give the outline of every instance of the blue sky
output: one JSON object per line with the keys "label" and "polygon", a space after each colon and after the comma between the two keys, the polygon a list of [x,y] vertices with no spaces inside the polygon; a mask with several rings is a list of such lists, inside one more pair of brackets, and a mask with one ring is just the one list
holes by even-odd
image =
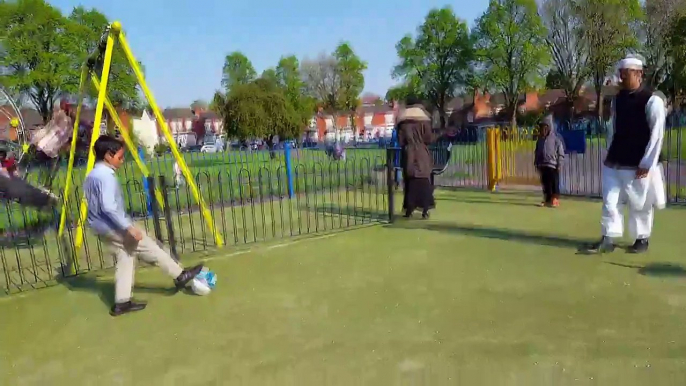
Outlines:
{"label": "blue sky", "polygon": [[96,7],[112,20],[120,20],[136,56],[145,66],[148,83],[161,107],[186,107],[195,99],[209,100],[220,85],[222,66],[227,53],[241,50],[252,62],[258,72],[276,65],[282,55],[294,54],[299,58],[314,57],[321,52],[332,52],[340,41],[347,40],[368,65],[365,90],[382,95],[395,83],[389,74],[397,59],[395,44],[407,33],[413,33],[431,8],[451,5],[459,16],[470,24],[485,10],[488,0],[457,1],[423,0],[403,1],[381,0],[349,0],[341,3],[310,0],[119,0],[113,1],[91,0],[54,0],[50,2],[67,13],[74,7],[80,5],[90,8]]}

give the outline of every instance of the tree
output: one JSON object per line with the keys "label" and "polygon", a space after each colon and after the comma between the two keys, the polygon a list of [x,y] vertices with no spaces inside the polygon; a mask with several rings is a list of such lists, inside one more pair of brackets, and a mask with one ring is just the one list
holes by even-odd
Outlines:
{"label": "tree", "polygon": [[257,74],[251,62],[243,53],[236,51],[226,56],[223,70],[222,85],[228,93],[235,85],[247,84],[251,82],[256,78]]}
{"label": "tree", "polygon": [[3,52],[0,58],[0,83],[12,92],[26,95],[46,123],[51,119],[54,104],[69,85],[72,62],[70,55],[73,43],[66,32],[68,22],[57,9],[42,0],[19,0],[15,2],[2,3],[2,12],[0,16],[0,35],[2,39]]}
{"label": "tree", "polygon": [[589,75],[588,64],[588,52],[584,35],[578,0],[545,0],[541,7],[541,18],[547,30],[546,41],[550,50],[554,67],[548,74],[546,81],[546,87],[564,90],[568,107],[573,116],[574,110],[574,103]]}
{"label": "tree", "polygon": [[246,84],[235,84],[225,98],[219,92],[215,97],[215,101],[219,106],[217,113],[222,117],[226,134],[243,140],[254,137],[263,138],[273,134],[285,139],[295,138],[302,129],[298,115],[281,90],[264,87],[265,83],[257,80]]}
{"label": "tree", "polygon": [[323,110],[331,114],[335,114],[341,110],[340,101],[340,85],[341,85],[339,73],[337,70],[337,61],[333,56],[321,53],[316,59],[312,60],[307,59],[302,62],[300,70],[307,94],[316,100]]}
{"label": "tree", "polygon": [[261,79],[266,85],[270,85],[274,87],[280,87],[280,85],[276,70],[272,68],[271,68],[264,70],[259,79]]}
{"label": "tree", "polygon": [[686,1],[682,0],[646,0],[643,6],[643,12],[645,17],[640,22],[641,27],[639,39],[642,53],[646,60],[646,81],[648,85],[654,88],[662,88],[663,84],[667,79],[672,66],[671,57],[668,53],[670,47],[670,43],[672,28],[676,22],[680,14],[682,14],[686,5]]}
{"label": "tree", "polygon": [[401,62],[395,67],[393,72],[394,78],[403,80],[405,84],[413,86],[396,89],[401,94],[421,94],[439,112],[441,129],[446,127],[446,106],[454,96],[458,88],[463,85],[473,56],[472,44],[466,23],[458,18],[450,7],[445,7],[440,9],[434,9],[429,12],[422,25],[418,26],[416,39],[407,34],[395,45]]}
{"label": "tree", "polygon": [[[68,19],[67,34],[73,45],[71,48],[72,68],[68,84],[64,91],[75,96],[78,92],[79,82],[81,69],[88,57],[97,47],[106,28],[110,22],[105,15],[95,9],[87,9],[80,6],[73,9]],[[117,44],[113,53],[107,90],[108,97],[115,107],[120,107],[127,110],[140,110],[144,108],[144,103],[138,88],[138,81],[121,47]],[[97,95],[94,89],[90,89],[89,98],[94,101]]]}
{"label": "tree", "polygon": [[276,78],[283,89],[286,97],[298,114],[304,127],[315,111],[315,100],[306,94],[306,86],[300,71],[300,64],[298,60],[294,55],[286,56],[281,58],[276,68]]}
{"label": "tree", "polygon": [[407,100],[409,98],[421,100],[425,99],[419,90],[419,86],[410,82],[406,82],[395,86],[391,87],[387,92],[384,99],[387,103],[403,101]]}
{"label": "tree", "polygon": [[589,68],[591,72],[591,77],[595,88],[597,100],[597,114],[600,119],[603,115],[603,101],[602,88],[608,75],[617,62],[630,50],[637,47],[637,37],[635,31],[641,15],[641,7],[638,0],[579,0],[579,13],[582,27],[584,32],[585,46],[587,50]]}
{"label": "tree", "polygon": [[477,57],[483,62],[485,69],[485,77],[497,88],[503,92],[507,110],[511,115],[511,124],[515,127],[518,102],[521,94],[541,84],[543,80],[543,72],[549,60],[549,52],[546,43],[546,30],[538,14],[535,0],[491,0],[488,9],[476,22],[476,27],[474,33],[476,41]]}
{"label": "tree", "polygon": [[546,89],[563,89],[568,82],[560,72],[556,69],[551,69],[546,76],[545,85]]}
{"label": "tree", "polygon": [[349,43],[340,43],[333,54],[336,60],[336,69],[340,82],[339,106],[349,114],[351,129],[356,133],[356,111],[360,104],[360,95],[364,88],[365,81],[363,71],[367,70],[367,64],[359,58],[353,50]]}
{"label": "tree", "polygon": [[665,84],[670,90],[676,105],[684,104],[686,93],[686,14],[679,13],[669,28],[669,40],[667,53],[669,56],[672,67]]}

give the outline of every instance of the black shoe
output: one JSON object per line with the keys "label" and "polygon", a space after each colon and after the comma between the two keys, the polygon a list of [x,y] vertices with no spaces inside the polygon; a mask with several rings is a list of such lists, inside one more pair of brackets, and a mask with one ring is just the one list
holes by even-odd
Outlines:
{"label": "black shoe", "polygon": [[649,241],[646,237],[646,239],[637,239],[633,245],[629,247],[628,246],[627,252],[637,254],[643,253],[647,252],[649,245]]}
{"label": "black shoe", "polygon": [[593,244],[585,246],[580,249],[580,252],[591,254],[608,253],[614,252],[615,245],[610,237],[603,236],[601,240]]}
{"label": "black shoe", "polygon": [[406,211],[403,216],[405,218],[411,218],[412,216],[412,212],[410,211]]}
{"label": "black shoe", "polygon": [[427,212],[423,212],[422,215],[422,219],[429,219],[430,217],[430,215],[428,211]]}
{"label": "black shoe", "polygon": [[185,288],[191,280],[192,280],[201,272],[203,268],[203,264],[201,264],[188,269],[184,269],[177,279],[176,278],[174,282],[177,290]]}
{"label": "black shoe", "polygon": [[111,307],[110,315],[115,316],[119,316],[124,314],[133,312],[140,311],[146,308],[147,303],[143,302],[131,301],[121,303],[117,303]]}

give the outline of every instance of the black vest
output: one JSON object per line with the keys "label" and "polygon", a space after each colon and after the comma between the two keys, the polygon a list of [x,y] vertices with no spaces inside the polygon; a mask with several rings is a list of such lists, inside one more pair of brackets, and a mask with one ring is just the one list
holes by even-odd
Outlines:
{"label": "black vest", "polygon": [[651,132],[646,111],[646,107],[649,100],[653,95],[652,90],[643,87],[633,92],[625,90],[621,90],[615,98],[614,125],[614,135],[607,155],[606,162],[621,167],[638,167],[639,164],[645,153],[646,148],[650,140]]}

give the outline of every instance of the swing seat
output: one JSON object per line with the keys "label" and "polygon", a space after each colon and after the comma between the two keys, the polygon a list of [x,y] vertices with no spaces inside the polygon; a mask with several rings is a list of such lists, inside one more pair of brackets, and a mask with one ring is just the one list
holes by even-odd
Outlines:
{"label": "swing seat", "polygon": [[433,157],[434,165],[432,171],[432,176],[440,175],[444,173],[448,167],[449,163],[452,153],[452,143],[448,142],[448,144],[446,147],[436,146],[431,148],[431,152]]}

